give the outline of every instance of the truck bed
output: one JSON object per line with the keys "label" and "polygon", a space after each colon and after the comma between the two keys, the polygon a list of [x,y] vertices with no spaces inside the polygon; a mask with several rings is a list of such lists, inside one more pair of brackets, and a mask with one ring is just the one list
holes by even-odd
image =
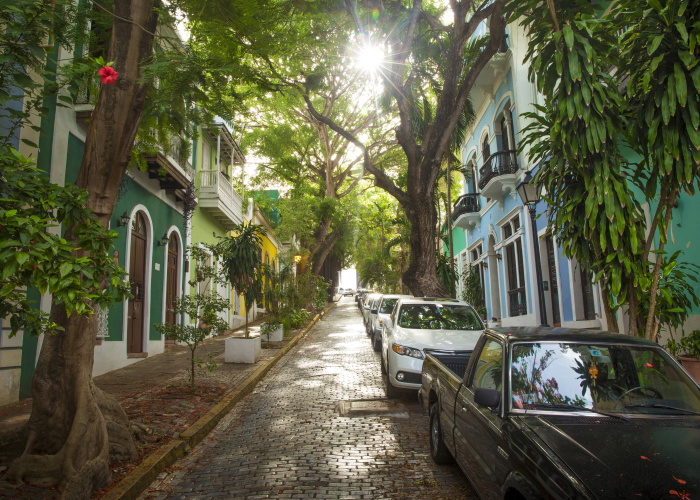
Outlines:
{"label": "truck bed", "polygon": [[459,379],[463,379],[468,362],[471,356],[472,351],[451,351],[429,350],[425,351],[433,356],[442,364],[456,375]]}

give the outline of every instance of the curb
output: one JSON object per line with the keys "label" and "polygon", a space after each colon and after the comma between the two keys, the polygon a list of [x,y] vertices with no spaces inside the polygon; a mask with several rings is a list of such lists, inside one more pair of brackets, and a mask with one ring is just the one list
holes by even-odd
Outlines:
{"label": "curb", "polygon": [[100,498],[106,500],[132,500],[137,498],[155,479],[159,473],[171,465],[201,441],[235,405],[239,401],[251,392],[273,366],[307,334],[316,324],[320,319],[338,305],[334,302],[314,317],[310,324],[298,333],[270,359],[263,363],[236,389],[225,395],[223,399],[208,412],[184,431],[180,433],[180,438],[172,441],[159,448],[144,459],[141,464],[125,477],[113,488]]}

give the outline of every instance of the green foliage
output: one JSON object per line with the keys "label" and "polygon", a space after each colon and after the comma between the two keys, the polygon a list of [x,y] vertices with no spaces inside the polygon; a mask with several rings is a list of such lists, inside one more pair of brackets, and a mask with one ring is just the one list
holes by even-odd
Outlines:
{"label": "green foliage", "polygon": [[608,68],[616,61],[612,58],[613,34],[609,24],[597,19],[596,7],[584,1],[556,5],[556,14],[562,27],[558,31],[547,2],[533,1],[517,4],[514,16],[520,16],[530,36],[527,57],[531,62],[530,76],[545,97],[545,105],[536,105],[537,112],[525,114],[532,120],[525,130],[525,139],[519,144],[519,152],[530,146],[531,163],[540,165],[533,182],[544,188],[548,211],[548,230],[561,241],[565,255],[591,266],[611,307],[626,304],[629,281],[639,288],[649,287],[639,270],[644,237],[643,226],[629,221],[644,221],[643,214],[624,177],[624,165],[617,144],[619,136],[624,130],[622,99],[615,81],[608,75]]}
{"label": "green foliage", "polygon": [[[661,270],[658,290],[656,296],[656,306],[654,312],[655,319],[659,329],[666,328],[679,329],[686,320],[691,309],[700,305],[700,301],[695,291],[695,285],[698,281],[698,272],[700,266],[692,263],[685,263],[677,261],[682,252],[678,251],[669,256],[661,254]],[[641,294],[639,319],[646,319],[649,313],[650,299],[650,294]],[[647,267],[646,272],[652,274]]]}
{"label": "green foliage", "polygon": [[436,253],[436,273],[438,278],[445,288],[449,291],[450,297],[456,297],[456,288],[459,275],[453,266],[449,255],[441,253]]}
{"label": "green foliage", "polygon": [[486,318],[487,310],[484,301],[484,292],[478,271],[470,263],[462,272],[462,278],[463,286],[462,299],[466,302],[473,306],[481,318]]}
{"label": "green foliage", "polygon": [[228,282],[236,291],[244,296],[246,312],[246,337],[248,336],[247,319],[248,313],[254,302],[262,299],[264,283],[264,275],[262,257],[262,249],[263,237],[267,234],[262,225],[241,223],[233,229],[235,234],[222,237],[212,250],[216,256],[222,258],[223,272]]}
{"label": "green foliage", "polygon": [[689,335],[682,335],[680,340],[676,342],[674,338],[670,338],[665,346],[666,350],[677,359],[679,355],[685,355],[700,359],[700,330],[695,329]]}
{"label": "green foliage", "polygon": [[[4,148],[0,154],[0,261],[3,265],[0,280],[0,317],[8,318],[13,336],[21,328],[36,334],[57,332],[58,327],[27,298],[27,290],[35,286],[41,294],[51,293],[54,304],[62,304],[68,314],[92,314],[95,306],[105,308],[114,302],[123,300],[129,293],[124,278],[125,273],[109,256],[113,240],[118,234],[113,231],[105,230],[92,213],[85,208],[86,192],[72,185],[61,187],[53,184],[27,159],[11,148]],[[74,240],[70,241],[60,235],[60,227],[71,227]]]}
{"label": "green foliage", "polygon": [[[621,39],[620,70],[630,75],[626,86],[631,119],[628,137],[631,144],[638,146],[644,161],[639,164],[637,175],[648,198],[653,198],[661,186],[694,193],[694,185],[700,178],[700,66],[698,62],[698,45],[700,41],[700,5],[690,0],[677,0],[661,3],[635,0],[616,5],[611,13],[620,27],[628,27]],[[657,222],[661,229],[659,234],[664,242],[666,235],[663,213],[658,213]]]}
{"label": "green foliage", "polygon": [[[193,387],[195,383],[195,368],[205,365],[211,370],[213,365],[195,357],[196,348],[211,334],[225,331],[229,325],[219,317],[220,313],[226,310],[229,306],[228,300],[218,295],[213,284],[226,282],[214,267],[205,264],[208,255],[203,248],[195,247],[190,247],[189,251],[192,258],[196,263],[195,281],[191,282],[191,286],[201,285],[194,293],[174,300],[174,311],[180,319],[184,313],[190,317],[191,324],[182,324],[158,323],[153,326],[165,337],[187,345],[191,352],[190,382]],[[207,282],[212,283],[211,287],[202,286]]]}

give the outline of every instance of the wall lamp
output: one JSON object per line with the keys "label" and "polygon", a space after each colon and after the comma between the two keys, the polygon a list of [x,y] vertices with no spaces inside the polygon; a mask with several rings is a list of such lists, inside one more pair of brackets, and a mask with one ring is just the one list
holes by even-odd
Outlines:
{"label": "wall lamp", "polygon": [[130,217],[126,211],[119,217],[117,225],[120,226],[127,226],[130,220]]}
{"label": "wall lamp", "polygon": [[483,268],[487,268],[488,266],[486,261],[485,260],[481,262],[481,264]]}
{"label": "wall lamp", "polygon": [[502,260],[502,254],[500,253],[496,253],[495,256],[497,260]]}
{"label": "wall lamp", "polygon": [[159,242],[159,246],[165,246],[168,244],[169,238],[166,232],[161,238]]}

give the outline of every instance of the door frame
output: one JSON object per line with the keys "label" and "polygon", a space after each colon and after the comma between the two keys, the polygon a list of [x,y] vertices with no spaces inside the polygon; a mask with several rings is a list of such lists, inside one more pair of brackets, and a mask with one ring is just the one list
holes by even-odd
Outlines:
{"label": "door frame", "polygon": [[[179,228],[176,226],[172,226],[166,231],[166,235],[169,240],[173,232],[177,234],[179,243],[177,269],[177,298],[181,298],[183,293],[183,277],[184,257],[183,240]],[[163,249],[164,274],[163,281],[163,292],[162,307],[161,322],[166,323],[167,305],[167,272],[169,245],[169,242]],[[183,317],[176,317],[176,324],[181,324]]]}
{"label": "door frame", "polygon": [[[147,229],[147,237],[145,253],[146,257],[144,285],[144,327],[142,352],[147,353],[150,334],[150,302],[151,292],[153,241],[153,223],[148,209],[144,205],[138,204],[131,209],[129,222],[127,228],[124,267],[126,273],[125,280],[129,279],[128,273],[130,268],[131,250],[131,226],[137,212],[142,212],[146,221]],[[128,340],[128,317],[129,299],[125,299],[123,308],[122,329],[122,340],[125,346],[125,353]]]}

